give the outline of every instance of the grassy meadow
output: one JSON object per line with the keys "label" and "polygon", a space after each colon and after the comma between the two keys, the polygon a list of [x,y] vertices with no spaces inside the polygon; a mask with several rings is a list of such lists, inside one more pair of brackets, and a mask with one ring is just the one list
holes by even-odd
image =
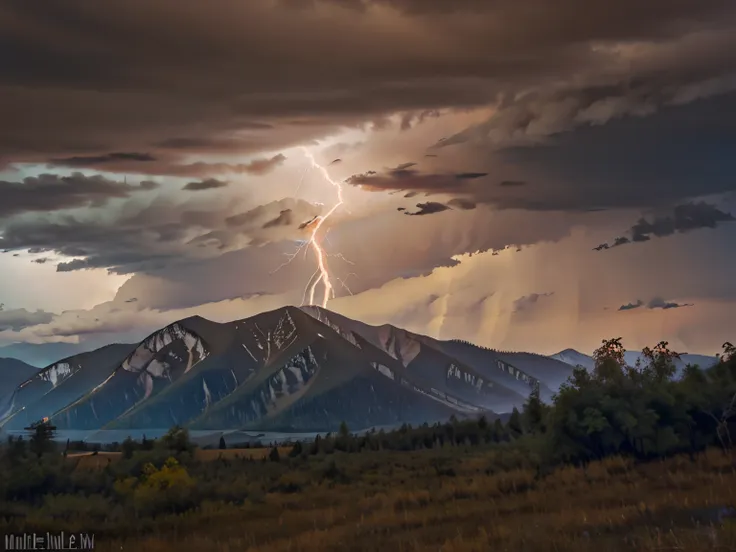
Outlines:
{"label": "grassy meadow", "polygon": [[[208,451],[188,470],[194,475],[211,470],[224,476],[209,478],[227,486],[231,474],[234,494],[231,501],[205,501],[185,513],[140,521],[133,516],[97,531],[97,550],[176,551],[180,552],[249,550],[263,552],[355,550],[360,551],[446,551],[528,550],[551,551],[685,550],[689,551],[736,550],[736,518],[718,521],[718,511],[725,506],[736,505],[736,456],[713,448],[692,458],[685,455],[641,464],[622,457],[612,457],[580,467],[564,466],[544,475],[525,465],[520,451],[458,449],[405,452],[385,451],[292,458],[266,462],[250,460],[242,451]],[[80,520],[75,524],[82,530],[89,521]],[[505,466],[517,463],[519,467],[506,470]],[[86,464],[85,470],[100,470]]]}

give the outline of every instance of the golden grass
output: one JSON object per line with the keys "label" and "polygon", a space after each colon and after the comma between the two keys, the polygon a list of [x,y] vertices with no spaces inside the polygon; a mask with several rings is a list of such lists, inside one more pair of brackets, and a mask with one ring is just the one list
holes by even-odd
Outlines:
{"label": "golden grass", "polygon": [[[474,451],[441,458],[454,469],[455,476],[439,476],[432,464],[444,451],[425,451],[414,453],[386,452],[349,455],[339,454],[328,460],[314,458],[280,477],[298,482],[302,491],[290,494],[273,492],[241,506],[208,503],[195,512],[168,519],[170,528],[152,536],[98,543],[97,551],[132,550],[143,552],[243,551],[262,552],[400,551],[405,552],[544,551],[554,552],[665,551],[736,550],[736,523],[715,527],[695,526],[692,516],[719,506],[736,506],[736,454],[728,457],[719,451],[708,451],[690,462],[686,457],[639,465],[622,458],[611,458],[584,468],[564,467],[541,479],[532,472],[518,470],[487,475],[495,453]],[[348,483],[340,483],[315,475],[332,461]],[[222,451],[203,451],[215,457]]]}
{"label": "golden grass", "polygon": [[[221,458],[228,459],[248,458],[252,459],[259,460],[268,456],[271,450],[270,448],[249,448],[247,449],[226,449],[222,450],[216,449],[209,450],[201,449],[197,449],[195,453],[195,459],[199,461],[213,461]],[[76,463],[76,469],[85,470],[91,470],[100,469],[113,462],[117,462],[122,457],[120,452],[104,452],[100,451],[96,453],[91,452],[69,453],[67,459]],[[292,449],[291,445],[286,447],[278,447],[281,457],[286,457]]]}
{"label": "golden grass", "polygon": [[[229,459],[243,458],[260,459],[268,456],[271,451],[271,448],[251,448],[247,449],[212,449],[208,450],[202,449],[197,449],[195,453],[195,459],[202,461],[212,461],[220,458]],[[287,456],[292,449],[291,445],[286,447],[278,447],[279,453],[281,457]]]}

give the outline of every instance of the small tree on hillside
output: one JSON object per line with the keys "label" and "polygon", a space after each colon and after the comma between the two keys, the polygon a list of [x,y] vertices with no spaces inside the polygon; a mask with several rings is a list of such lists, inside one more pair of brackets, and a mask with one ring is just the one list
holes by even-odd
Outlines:
{"label": "small tree on hillside", "polygon": [[221,450],[225,450],[227,447],[224,437],[225,436],[221,436],[219,440],[219,443],[218,448]]}

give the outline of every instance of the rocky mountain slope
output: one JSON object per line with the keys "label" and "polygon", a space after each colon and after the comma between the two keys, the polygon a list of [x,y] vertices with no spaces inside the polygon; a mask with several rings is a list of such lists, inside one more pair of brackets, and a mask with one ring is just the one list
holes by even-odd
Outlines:
{"label": "rocky mountain slope", "polygon": [[230,430],[310,432],[335,430],[343,420],[353,429],[445,420],[452,416],[494,416],[522,406],[531,391],[538,388],[543,398],[549,398],[572,369],[569,364],[537,355],[498,352],[459,341],[440,341],[391,326],[371,326],[317,307],[286,307],[222,325],[196,316],[161,328],[136,345],[113,345],[58,361],[19,384],[0,406],[0,425],[15,430],[48,415],[59,429],[80,430],[119,429],[162,429],[177,424],[200,430]]}

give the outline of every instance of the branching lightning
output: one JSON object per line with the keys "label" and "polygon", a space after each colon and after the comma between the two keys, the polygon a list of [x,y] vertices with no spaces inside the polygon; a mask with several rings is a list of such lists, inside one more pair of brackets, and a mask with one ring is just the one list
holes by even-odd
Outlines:
{"label": "branching lightning", "polygon": [[[319,233],[325,223],[344,203],[342,184],[330,176],[325,166],[321,165],[306,148],[301,148],[310,163],[309,168],[318,170],[323,178],[335,188],[337,193],[337,201],[325,214],[315,217],[306,227],[310,232],[309,239],[301,244],[296,251],[287,255],[287,260],[274,270],[272,274],[289,264],[303,251],[305,255],[310,248],[313,252],[318,265],[317,269],[307,282],[304,290],[302,302],[311,305],[315,304],[315,297],[320,283],[323,287],[321,306],[325,308],[329,300],[335,297],[335,288],[327,261],[327,257],[335,257],[354,265],[340,253],[329,255],[325,252],[320,240]],[[344,281],[335,276],[335,280],[351,294],[352,293]],[[297,189],[301,187],[307,169],[305,169]],[[351,273],[348,277],[355,274]]]}

